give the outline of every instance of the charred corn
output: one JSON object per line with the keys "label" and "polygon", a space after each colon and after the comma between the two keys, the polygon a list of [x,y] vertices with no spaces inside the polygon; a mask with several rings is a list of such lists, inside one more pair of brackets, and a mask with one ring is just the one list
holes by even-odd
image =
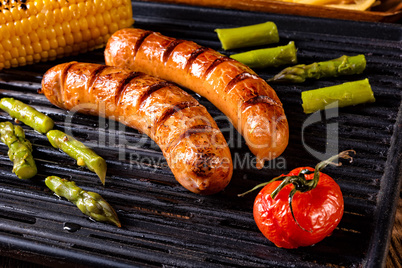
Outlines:
{"label": "charred corn", "polygon": [[0,2],[0,69],[21,66],[54,59],[86,52],[104,46],[111,35],[119,29],[131,26],[133,23],[131,1],[127,0],[9,0]]}

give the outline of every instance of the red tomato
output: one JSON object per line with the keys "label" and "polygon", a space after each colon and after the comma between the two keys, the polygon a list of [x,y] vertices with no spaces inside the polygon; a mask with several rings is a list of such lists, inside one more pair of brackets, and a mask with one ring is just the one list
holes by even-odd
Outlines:
{"label": "red tomato", "polygon": [[[288,248],[296,248],[300,246],[307,246],[315,244],[331,234],[339,223],[343,215],[344,209],[344,203],[342,194],[339,185],[329,176],[320,172],[319,180],[317,185],[314,189],[304,192],[297,191],[293,197],[292,206],[295,219],[292,216],[289,204],[289,197],[290,191],[294,188],[293,184],[289,184],[280,191],[273,200],[270,195],[282,181],[275,181],[268,184],[260,191],[255,200],[253,213],[256,224],[265,237],[279,247]],[[314,171],[312,167],[301,167],[293,170],[285,176],[297,176],[301,170],[306,169]],[[314,174],[306,174],[305,177],[308,181],[314,178]],[[296,223],[295,218],[299,224]]]}

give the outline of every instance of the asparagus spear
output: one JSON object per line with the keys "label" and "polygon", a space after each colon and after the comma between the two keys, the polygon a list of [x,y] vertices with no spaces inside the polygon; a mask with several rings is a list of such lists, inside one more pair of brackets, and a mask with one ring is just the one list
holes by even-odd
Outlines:
{"label": "asparagus spear", "polygon": [[216,32],[224,50],[246,47],[264,45],[279,42],[279,37],[277,28],[275,23],[271,22],[266,22],[264,23],[234,28],[220,29],[215,29],[215,33]]}
{"label": "asparagus spear", "polygon": [[246,65],[251,68],[258,68],[277,67],[281,65],[288,64],[293,64],[297,63],[297,51],[293,41],[290,41],[288,45],[271,48],[258,49],[236,54],[231,55],[230,57]]}
{"label": "asparagus spear", "polygon": [[308,65],[302,64],[285,68],[285,69],[280,72],[272,78],[267,80],[269,82],[285,82],[300,83],[304,82],[308,78],[312,78],[319,79],[323,77],[336,77],[342,75],[346,75],[359,74],[363,72],[366,66],[366,61],[364,55],[350,56],[343,55],[341,57],[327,61],[321,62],[316,62]]}
{"label": "asparagus spear", "polygon": [[69,181],[56,176],[50,176],[45,179],[45,183],[47,187],[59,196],[63,197],[74,204],[86,215],[97,221],[108,222],[112,223],[121,228],[121,224],[115,211],[107,201],[105,201],[98,193],[86,191],[77,186],[74,181]]}
{"label": "asparagus spear", "polygon": [[105,180],[107,168],[107,165],[105,160],[83,144],[79,141],[61,131],[57,130],[52,130],[47,133],[47,137],[53,147],[60,149],[76,160],[79,166],[86,166],[90,170],[96,173],[104,186]]}
{"label": "asparagus spear", "polygon": [[6,144],[9,148],[8,155],[10,159],[13,163],[13,172],[21,179],[27,179],[31,178],[37,174],[37,168],[34,159],[32,155],[32,146],[30,142],[25,138],[25,134],[23,130],[20,126],[16,126],[9,122],[0,122],[0,138],[2,142]]}
{"label": "asparagus spear", "polygon": [[334,86],[328,87],[307,91],[302,92],[301,96],[303,101],[302,105],[305,113],[312,113],[316,111],[326,109],[324,108],[342,107],[376,101],[368,79],[350,82],[349,82]]}
{"label": "asparagus spear", "polygon": [[46,133],[53,128],[54,124],[52,119],[46,115],[38,111],[32,107],[18,100],[11,98],[2,98],[0,101],[0,108],[8,113],[11,117],[15,118],[36,130],[41,133]]}

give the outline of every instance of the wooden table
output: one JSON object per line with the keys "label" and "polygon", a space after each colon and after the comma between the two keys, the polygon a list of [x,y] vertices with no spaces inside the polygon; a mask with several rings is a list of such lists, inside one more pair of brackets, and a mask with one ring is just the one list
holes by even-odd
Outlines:
{"label": "wooden table", "polygon": [[400,200],[399,198],[398,208],[392,233],[391,243],[389,251],[387,260],[386,265],[387,268],[402,268],[402,191],[401,189]]}

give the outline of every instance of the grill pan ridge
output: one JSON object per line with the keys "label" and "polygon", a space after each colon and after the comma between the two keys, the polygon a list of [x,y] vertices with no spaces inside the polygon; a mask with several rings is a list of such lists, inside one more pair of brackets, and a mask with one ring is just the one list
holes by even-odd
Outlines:
{"label": "grill pan ridge", "polygon": [[[141,133],[110,120],[67,112],[51,105],[43,95],[37,94],[43,74],[53,65],[71,60],[86,62],[104,63],[102,49],[77,56],[15,69],[1,70],[0,75],[0,97],[13,97],[29,104],[52,117],[58,129],[69,131],[106,159],[108,166],[106,186],[102,186],[94,173],[76,166],[75,162],[61,152],[52,148],[44,136],[23,125],[27,137],[34,145],[34,155],[39,171],[36,177],[28,181],[19,180],[12,172],[12,164],[8,158],[6,145],[0,143],[0,254],[50,266],[83,267],[332,267],[379,267],[384,265],[401,182],[402,114],[402,26],[393,24],[357,22],[208,8],[201,8],[179,5],[132,1],[135,27],[158,31],[166,35],[191,40],[224,53],[213,30],[217,28],[231,27],[273,20],[278,25],[281,45],[293,40],[298,48],[299,63],[308,63],[344,55],[366,54],[367,66],[364,74],[305,82],[301,85],[273,85],[284,106],[290,125],[290,144],[281,158],[286,161],[283,167],[272,162],[261,170],[249,166],[252,156],[241,137],[226,130],[231,127],[227,119],[205,99],[190,92],[215,118],[230,146],[235,164],[235,171],[230,185],[221,193],[211,196],[199,196],[186,190],[176,182],[156,144]],[[252,216],[252,206],[256,192],[239,199],[238,194],[298,166],[314,166],[318,160],[308,153],[301,140],[302,134],[308,147],[323,151],[327,142],[326,133],[329,124],[337,124],[339,135],[339,150],[353,149],[358,151],[353,163],[346,163],[340,167],[329,167],[325,170],[339,183],[345,198],[345,214],[340,224],[331,236],[314,246],[292,250],[278,249],[258,231]],[[328,118],[302,129],[303,123],[308,116],[302,113],[300,91],[366,78],[370,80],[376,99],[376,103],[340,109],[336,117]],[[122,223],[122,228],[91,221],[70,203],[53,195],[44,184],[44,178],[50,174],[72,179],[82,188],[99,193],[115,208]],[[277,73],[278,67],[256,71],[265,79]],[[7,114],[0,111],[0,121],[12,120]]]}

